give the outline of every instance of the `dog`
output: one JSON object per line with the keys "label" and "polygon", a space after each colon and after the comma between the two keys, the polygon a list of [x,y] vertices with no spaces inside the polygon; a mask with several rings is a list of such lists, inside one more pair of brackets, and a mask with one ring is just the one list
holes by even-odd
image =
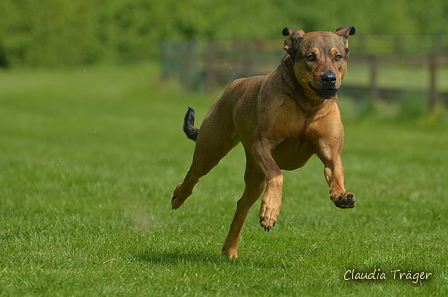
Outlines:
{"label": "dog", "polygon": [[337,92],[346,73],[349,53],[348,44],[348,37],[356,32],[354,26],[338,28],[335,32],[308,32],[284,28],[282,34],[290,37],[283,43],[286,53],[277,69],[266,76],[257,76],[237,79],[228,86],[221,97],[211,106],[199,130],[194,125],[194,110],[189,108],[184,120],[184,131],[188,137],[196,142],[192,164],[183,181],[175,187],[171,203],[173,209],[178,209],[193,192],[193,188],[200,178],[206,174],[234,147],[240,142],[243,144],[246,156],[245,181],[244,193],[238,202],[236,210],[229,232],[222,249],[223,254],[231,258],[238,258],[238,243],[241,231],[250,209],[264,191],[259,214],[260,224],[267,232],[273,227],[279,215],[282,201],[283,170],[293,170],[304,166],[311,156],[316,154],[324,164],[324,174],[329,186],[330,198],[338,208],[351,208],[355,206],[355,195],[344,188],[344,171],[341,156],[344,138],[344,131],[338,106]]}

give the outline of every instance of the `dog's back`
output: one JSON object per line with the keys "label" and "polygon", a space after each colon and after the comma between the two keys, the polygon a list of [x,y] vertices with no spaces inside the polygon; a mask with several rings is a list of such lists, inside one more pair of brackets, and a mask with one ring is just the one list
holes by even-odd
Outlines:
{"label": "dog's back", "polygon": [[[234,81],[227,87],[223,94],[213,105],[206,116],[207,119],[214,114],[220,114],[228,117],[227,119],[223,119],[221,123],[226,124],[232,122],[235,127],[235,133],[239,134],[243,131],[242,127],[250,128],[248,130],[253,132],[253,127],[256,123],[256,116],[258,115],[257,100],[259,91],[263,81],[266,76],[252,76],[254,77],[241,78]],[[196,141],[200,129],[199,129],[194,126],[195,118],[195,111],[189,106],[187,112],[184,118],[184,122],[183,131],[189,139]]]}

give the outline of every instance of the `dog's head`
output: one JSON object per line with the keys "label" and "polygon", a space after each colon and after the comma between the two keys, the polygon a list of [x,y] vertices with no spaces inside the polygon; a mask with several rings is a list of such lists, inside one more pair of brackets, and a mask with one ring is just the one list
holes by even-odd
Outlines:
{"label": "dog's head", "polygon": [[312,32],[306,33],[302,30],[295,30],[288,28],[283,29],[283,36],[291,36],[284,43],[284,48],[292,59],[295,76],[302,87],[310,93],[314,93],[318,97],[324,99],[331,99],[336,95],[347,70],[347,59],[349,54],[348,43],[348,36],[355,34],[355,30],[354,26],[350,26],[337,29],[335,33],[331,32]]}

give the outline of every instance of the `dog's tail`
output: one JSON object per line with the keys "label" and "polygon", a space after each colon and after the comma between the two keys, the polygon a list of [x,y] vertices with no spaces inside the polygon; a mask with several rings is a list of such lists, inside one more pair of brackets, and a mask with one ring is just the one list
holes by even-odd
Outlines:
{"label": "dog's tail", "polygon": [[184,121],[183,130],[187,137],[192,140],[196,141],[199,130],[194,126],[195,116],[195,112],[193,108],[188,107],[188,110],[185,116]]}

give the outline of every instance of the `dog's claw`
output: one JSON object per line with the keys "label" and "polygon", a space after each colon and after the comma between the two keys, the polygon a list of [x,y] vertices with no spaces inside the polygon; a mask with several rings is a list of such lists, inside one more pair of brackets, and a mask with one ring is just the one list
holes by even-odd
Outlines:
{"label": "dog's claw", "polygon": [[263,227],[265,231],[270,231],[275,225],[276,221],[275,220],[270,227],[269,224],[265,224],[265,222],[268,222],[265,219],[265,217],[260,217],[260,223],[262,227]]}

